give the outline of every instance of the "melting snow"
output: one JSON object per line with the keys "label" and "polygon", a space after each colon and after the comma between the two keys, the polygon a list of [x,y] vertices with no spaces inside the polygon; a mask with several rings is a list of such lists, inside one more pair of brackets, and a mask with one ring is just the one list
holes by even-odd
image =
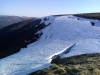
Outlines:
{"label": "melting snow", "polygon": [[68,47],[73,44],[76,43],[76,45],[72,48],[70,52],[62,56],[63,57],[68,57],[70,56],[83,54],[88,53],[96,53],[100,52],[100,27],[93,26],[92,27],[90,22],[86,20],[78,20],[74,18],[68,18],[68,16],[59,16],[53,17],[52,16],[48,17],[48,20],[44,21],[43,22],[43,17],[41,23],[44,22],[45,22],[45,24],[51,23],[50,25],[38,32],[43,32],[43,34],[40,39],[36,42],[35,43],[31,43],[27,48],[22,48],[20,52],[17,53],[7,57],[0,60],[0,75],[26,75],[34,71],[48,67],[51,65],[50,62],[52,56],[56,54],[60,53]]}

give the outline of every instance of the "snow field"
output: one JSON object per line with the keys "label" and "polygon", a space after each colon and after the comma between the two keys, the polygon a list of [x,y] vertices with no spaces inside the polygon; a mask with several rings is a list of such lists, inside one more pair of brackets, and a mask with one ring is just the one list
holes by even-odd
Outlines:
{"label": "snow field", "polygon": [[45,22],[46,25],[50,23],[51,23],[50,25],[38,32],[36,33],[38,33],[42,32],[43,34],[39,39],[39,40],[35,42],[28,45],[27,48],[22,48],[20,52],[17,53],[7,57],[0,60],[0,75],[26,75],[34,71],[45,68],[50,66],[51,57],[55,55],[60,53],[68,47],[74,43],[76,43],[76,45],[72,48],[70,52],[62,56],[62,58],[65,57],[69,57],[74,55],[78,55],[88,53],[96,53],[100,52],[100,28],[96,26],[92,26],[90,22],[86,20],[77,20],[76,17],[72,17],[70,18],[67,16],[51,16],[46,18],[48,18],[48,20],[44,21],[44,20],[45,17],[41,18],[43,23],[44,22]]}

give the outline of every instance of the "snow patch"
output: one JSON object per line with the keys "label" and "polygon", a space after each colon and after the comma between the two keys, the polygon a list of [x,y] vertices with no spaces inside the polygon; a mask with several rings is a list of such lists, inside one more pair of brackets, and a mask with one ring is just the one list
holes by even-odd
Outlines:
{"label": "snow patch", "polygon": [[100,52],[100,27],[95,26],[91,26],[91,24],[87,19],[85,20],[80,20],[74,19],[77,17],[69,18],[67,17],[69,16],[49,16],[47,20],[44,21],[44,19],[45,17],[40,18],[42,19],[42,22],[40,23],[45,23],[46,25],[50,23],[51,23],[50,25],[36,33],[36,34],[41,32],[43,33],[39,40],[35,42],[28,45],[27,48],[23,48],[17,53],[7,57],[0,60],[0,75],[26,75],[34,71],[45,68],[50,66],[50,61],[52,56],[60,53],[74,43],[76,43],[76,44],[71,50],[69,53],[62,55],[62,57],[69,57],[74,55],[78,55],[88,53],[96,53]]}

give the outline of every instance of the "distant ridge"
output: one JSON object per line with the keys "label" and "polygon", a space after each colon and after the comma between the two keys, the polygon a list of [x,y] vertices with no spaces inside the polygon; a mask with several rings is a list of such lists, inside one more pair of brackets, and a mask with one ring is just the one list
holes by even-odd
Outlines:
{"label": "distant ridge", "polygon": [[[14,16],[1,15],[0,16],[0,29],[11,24],[21,22],[25,20],[30,19],[30,17],[26,17]],[[31,18],[32,18],[32,17],[31,16]]]}

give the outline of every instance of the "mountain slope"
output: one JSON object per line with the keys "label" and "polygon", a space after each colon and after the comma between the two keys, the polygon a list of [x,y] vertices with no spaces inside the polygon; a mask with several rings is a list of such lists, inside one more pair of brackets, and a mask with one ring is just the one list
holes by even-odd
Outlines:
{"label": "mountain slope", "polygon": [[28,19],[28,17],[24,17],[14,16],[8,16],[0,15],[0,29],[11,24],[21,22],[27,19]]}
{"label": "mountain slope", "polygon": [[[41,19],[29,19],[27,20],[26,20],[22,22],[13,24],[6,27],[0,30],[0,35],[1,33],[0,38],[0,58],[2,58],[8,56],[17,52],[20,51],[21,48],[23,48],[27,47],[27,45],[33,42],[34,42],[40,37],[41,33],[39,34],[35,34],[35,33],[45,27],[44,23],[41,23],[40,25]],[[39,26],[36,26],[37,25]]]}
{"label": "mountain slope", "polygon": [[[20,52],[17,53],[7,57],[0,60],[1,68],[0,66],[1,75],[5,74],[12,75],[21,75],[19,74],[25,75],[37,70],[45,68],[50,66],[51,58],[55,55],[60,54],[65,50],[74,44],[75,44],[67,54],[65,54],[61,55],[61,58],[68,57],[76,55],[79,55],[89,53],[96,53],[100,52],[100,27],[96,26],[92,26],[91,22],[86,20],[78,20],[77,17],[71,16],[49,16],[45,17],[42,17],[38,23],[39,24],[35,24],[34,27],[43,26],[42,28],[37,30],[34,34],[40,35],[37,40],[35,42],[28,45],[27,48],[22,48],[21,47]],[[30,26],[34,24],[32,22],[32,24]],[[28,35],[27,33],[26,37]],[[34,22],[36,22],[35,20]]]}

